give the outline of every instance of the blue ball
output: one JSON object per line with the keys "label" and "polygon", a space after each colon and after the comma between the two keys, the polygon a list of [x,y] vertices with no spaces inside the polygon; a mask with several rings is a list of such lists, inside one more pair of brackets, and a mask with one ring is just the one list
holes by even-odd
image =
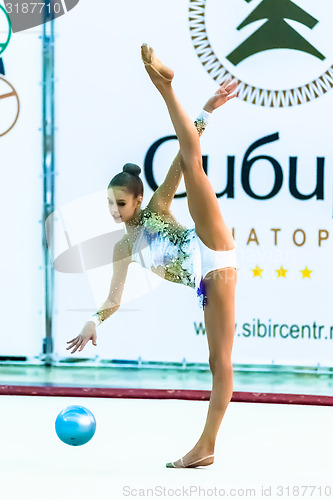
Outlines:
{"label": "blue ball", "polygon": [[57,417],[55,423],[55,430],[60,440],[69,445],[74,446],[79,446],[87,443],[94,436],[96,428],[96,421],[92,412],[83,406],[73,405],[62,410]]}

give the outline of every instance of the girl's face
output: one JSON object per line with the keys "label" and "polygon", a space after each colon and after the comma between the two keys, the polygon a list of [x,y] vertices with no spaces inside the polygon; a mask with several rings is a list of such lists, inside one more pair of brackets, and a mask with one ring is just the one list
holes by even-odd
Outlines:
{"label": "girl's face", "polygon": [[133,194],[129,192],[126,188],[116,186],[108,189],[108,200],[109,210],[115,222],[118,223],[124,222],[125,223],[131,220],[141,208],[142,198],[140,195],[136,199]]}

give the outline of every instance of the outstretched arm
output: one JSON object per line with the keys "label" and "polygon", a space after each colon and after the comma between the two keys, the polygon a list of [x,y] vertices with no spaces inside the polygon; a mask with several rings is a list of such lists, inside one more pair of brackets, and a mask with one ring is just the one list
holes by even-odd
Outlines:
{"label": "outstretched arm", "polygon": [[[180,151],[179,150],[171,165],[164,181],[154,193],[147,207],[153,211],[161,213],[169,213],[171,204],[182,178],[181,157]],[[238,84],[237,80],[228,80],[222,84],[216,92],[206,103],[203,108],[204,111],[211,113],[218,108],[237,95],[238,94],[232,94],[235,90]],[[204,122],[198,119],[194,122],[200,137],[201,136],[205,128]]]}
{"label": "outstretched arm", "polygon": [[75,353],[78,349],[80,352],[91,339],[94,346],[97,346],[97,339],[96,326],[102,323],[119,309],[123,292],[129,264],[131,260],[127,246],[127,242],[124,238],[115,244],[113,256],[113,273],[112,280],[108,297],[91,319],[86,322],[81,332],[78,336],[67,342],[70,345],[65,349],[69,350],[72,349],[71,354]]}
{"label": "outstretched arm", "polygon": [[131,261],[128,248],[127,240],[126,236],[115,244],[113,255],[113,273],[110,287],[108,297],[95,314],[98,319],[98,324],[100,324],[107,319],[119,309],[127,275],[128,267]]}

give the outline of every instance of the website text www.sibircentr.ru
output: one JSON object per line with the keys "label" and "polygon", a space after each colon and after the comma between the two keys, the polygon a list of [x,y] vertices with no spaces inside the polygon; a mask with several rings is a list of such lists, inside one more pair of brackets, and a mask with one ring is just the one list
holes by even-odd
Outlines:
{"label": "website text www.sibircentr.ru", "polygon": [[233,488],[227,489],[216,487],[212,487],[206,488],[196,485],[179,486],[175,488],[159,485],[155,485],[154,487],[146,488],[133,488],[127,485],[123,487],[122,493],[124,497],[146,497],[150,498],[161,497],[177,497],[184,498],[193,496],[207,498],[218,497],[236,497],[240,496],[244,498],[255,497],[257,493],[261,495],[264,493],[260,492],[256,492],[256,488]]}

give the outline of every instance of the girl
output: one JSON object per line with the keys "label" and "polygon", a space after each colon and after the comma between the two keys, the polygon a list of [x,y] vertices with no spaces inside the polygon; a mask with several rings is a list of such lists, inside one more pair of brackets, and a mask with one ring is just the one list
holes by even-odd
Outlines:
{"label": "girl", "polygon": [[[180,144],[180,149],[163,182],[155,192],[146,208],[141,210],[143,187],[140,177],[141,168],[132,164],[125,164],[122,172],[113,178],[108,187],[109,210],[116,222],[124,222],[128,233],[114,246],[113,261],[113,273],[109,296],[99,310],[86,324],[78,336],[67,342],[72,352],[81,351],[90,339],[96,345],[96,326],[110,316],[119,308],[129,264],[134,260],[166,279],[196,288],[202,300],[209,351],[209,363],[213,378],[212,388],[206,422],[202,433],[194,447],[183,457],[174,462],[166,463],[167,467],[177,468],[206,466],[214,463],[214,450],[217,434],[225,412],[232,396],[233,386],[233,373],[231,357],[235,326],[235,289],[238,269],[233,236],[223,220],[215,193],[202,167],[202,157],[199,139],[207,123],[208,116],[214,110],[235,96],[236,81],[225,82],[207,103],[194,125],[183,109],[175,95],[172,87],[173,71],[162,64],[148,45],[143,44],[141,48],[142,59],[151,80],[165,101]],[[178,224],[169,209],[183,174],[184,174],[189,210],[195,224],[195,229],[187,229]],[[198,272],[196,257],[199,253],[201,264]]]}

